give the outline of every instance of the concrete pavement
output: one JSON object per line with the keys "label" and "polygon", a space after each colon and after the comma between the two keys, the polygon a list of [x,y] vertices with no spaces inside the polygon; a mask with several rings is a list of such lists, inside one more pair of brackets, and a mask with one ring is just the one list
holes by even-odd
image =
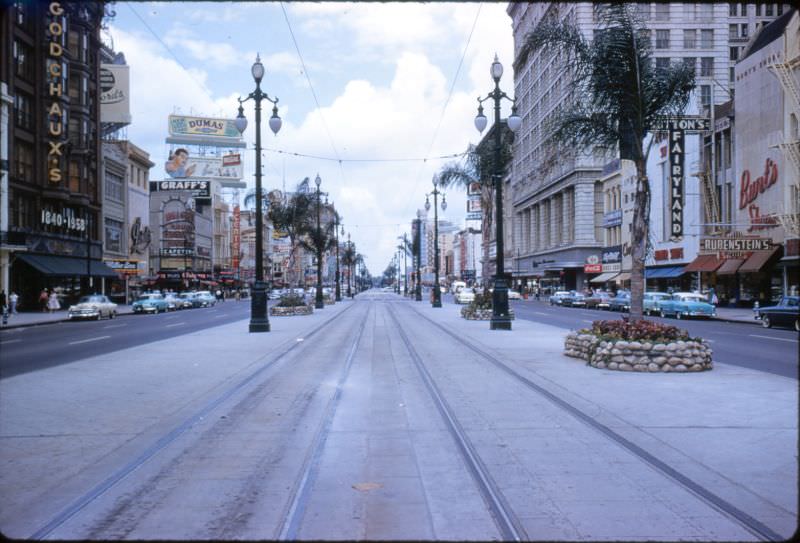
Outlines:
{"label": "concrete pavement", "polygon": [[[25,489],[16,500],[3,499],[3,533],[24,538],[62,510],[53,504],[38,505],[40,497],[81,495],[92,480],[100,481],[178,424],[250,372],[270,354],[294,342],[321,342],[320,362],[342,347],[323,336],[307,337],[312,328],[331,316],[344,326],[341,312],[354,305],[345,318],[369,319],[368,325],[322,460],[323,471],[308,504],[306,536],[357,539],[495,539],[490,517],[471,508],[481,505],[439,425],[389,318],[392,310],[432,374],[531,540],[762,540],[730,512],[741,512],[784,539],[797,530],[797,490],[798,392],[795,380],[724,364],[716,359],[713,371],[689,374],[630,373],[596,369],[562,354],[565,329],[522,320],[514,321],[512,332],[489,330],[488,322],[460,319],[458,305],[435,309],[392,294],[367,294],[304,317],[274,318],[271,334],[248,334],[246,326],[235,323],[104,356],[0,381],[0,481],[6,489]],[[495,357],[528,380],[673,469],[697,486],[689,489],[542,394],[501,373],[486,360],[463,347],[468,342]],[[215,451],[216,473],[187,468],[198,495],[234,497],[237,490],[228,471],[244,471]],[[166,532],[189,524],[176,522],[165,509],[163,524],[150,515],[149,532],[118,532],[144,538],[175,536],[205,539],[203,533]],[[194,423],[200,428],[232,419],[227,400]],[[258,433],[266,419],[253,422],[248,440],[274,444],[283,434]],[[86,538],[85,524],[76,519],[54,536]],[[276,486],[264,500],[274,518],[282,495]],[[270,539],[274,532],[250,525],[245,538]],[[696,488],[705,489],[729,508],[704,500]],[[288,388],[257,396],[281,402]],[[136,497],[139,491],[129,480],[118,492]],[[304,456],[297,442],[283,463]],[[217,494],[198,485],[205,480],[217,485]],[[114,511],[113,502],[88,512]],[[292,366],[303,383],[300,361],[293,361]],[[79,482],[68,478],[70,472],[83,474]],[[255,453],[251,443],[242,452]],[[288,470],[280,479],[293,480]],[[13,518],[15,532],[6,530]],[[342,472],[329,471],[345,463]]]}

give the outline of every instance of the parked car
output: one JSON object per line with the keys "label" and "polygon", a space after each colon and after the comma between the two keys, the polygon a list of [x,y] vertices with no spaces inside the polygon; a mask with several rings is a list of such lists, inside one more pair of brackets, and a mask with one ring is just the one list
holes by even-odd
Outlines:
{"label": "parked car", "polygon": [[216,303],[216,297],[209,291],[198,291],[196,294],[196,298],[200,303],[200,307],[213,307]]}
{"label": "parked car", "polygon": [[783,296],[777,305],[757,308],[753,309],[756,319],[761,319],[763,327],[769,328],[774,325],[783,326],[793,326],[796,331],[800,332],[800,296]]}
{"label": "parked car", "polygon": [[281,289],[274,289],[270,291],[268,295],[268,299],[273,300],[278,300],[286,293]]}
{"label": "parked car", "polygon": [[475,295],[471,288],[460,288],[454,296],[455,303],[460,304],[467,304],[475,300]]}
{"label": "parked car", "polygon": [[557,291],[549,297],[549,301],[550,305],[560,305],[564,297],[570,294],[569,291]]}
{"label": "parked car", "polygon": [[518,300],[522,299],[522,297],[520,293],[514,290],[510,289],[508,289],[508,299],[511,300]]}
{"label": "parked car", "polygon": [[708,300],[702,294],[689,292],[673,293],[671,297],[659,301],[659,309],[658,313],[660,317],[673,316],[678,319],[692,317],[703,317],[710,318],[716,316],[716,308],[705,300]]}
{"label": "parked car", "polygon": [[179,294],[179,299],[181,303],[181,307],[184,309],[189,309],[197,307],[200,307],[200,301],[196,297],[196,292],[184,292]]}
{"label": "parked car", "polygon": [[609,309],[613,311],[621,311],[626,312],[630,310],[630,293],[626,291],[619,291],[616,296],[610,299],[609,304]]}
{"label": "parked car", "polygon": [[451,294],[456,294],[457,291],[462,288],[466,288],[466,282],[462,281],[453,281],[451,285],[450,286],[450,290]]}
{"label": "parked car", "polygon": [[182,308],[182,303],[180,299],[177,294],[173,293],[167,293],[164,297],[168,304],[168,311],[174,311]]}
{"label": "parked car", "polygon": [[644,294],[643,301],[643,313],[646,315],[659,314],[660,308],[660,303],[664,300],[668,299],[671,295],[669,293],[661,292],[648,292]]}
{"label": "parked car", "polygon": [[156,313],[168,311],[168,303],[162,294],[158,293],[144,293],[132,305],[132,309],[134,313]]}
{"label": "parked car", "polygon": [[585,307],[586,303],[585,301],[586,297],[583,293],[575,291],[570,291],[568,295],[564,296],[561,301],[561,305],[564,307]]}
{"label": "parked car", "polygon": [[612,297],[610,293],[603,291],[596,291],[595,293],[589,296],[585,297],[584,301],[587,308],[608,310],[610,306],[610,301]]}
{"label": "parked car", "polygon": [[115,319],[117,304],[112,302],[104,295],[88,295],[80,298],[77,304],[71,305],[68,310],[68,320],[88,318],[98,320],[104,316],[110,319]]}

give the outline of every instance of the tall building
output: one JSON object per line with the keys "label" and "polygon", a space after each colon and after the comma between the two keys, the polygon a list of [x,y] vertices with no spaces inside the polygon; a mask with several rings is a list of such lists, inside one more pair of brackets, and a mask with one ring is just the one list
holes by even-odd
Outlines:
{"label": "tall building", "polygon": [[102,196],[100,182],[100,42],[99,33],[104,15],[103,2],[48,1],[4,3],[0,11],[0,80],[7,85],[7,94],[13,101],[13,113],[7,125],[1,127],[6,147],[3,152],[8,158],[8,171],[3,176],[3,191],[2,273],[3,287],[20,295],[21,307],[35,308],[40,289],[54,289],[64,306],[90,290],[100,290],[102,278],[115,278],[117,274],[102,262]]}
{"label": "tall building", "polygon": [[[515,274],[520,280],[548,282],[566,288],[585,288],[594,276],[584,271],[586,263],[598,257],[604,245],[602,173],[603,166],[618,156],[616,149],[593,148],[576,150],[548,143],[544,127],[556,112],[580,97],[573,96],[568,73],[563,72],[561,53],[542,51],[530,55],[523,64],[516,60],[525,35],[547,16],[574,23],[589,41],[598,29],[604,4],[588,2],[537,2],[533,3],[510,3],[507,10],[512,19],[515,48],[515,97],[522,125],[515,138],[511,175],[515,249],[519,249]],[[638,17],[650,32],[656,66],[681,61],[695,68],[697,88],[688,113],[709,113],[712,104],[719,105],[731,99],[732,69],[749,34],[787,9],[787,5],[776,4],[689,2],[634,3]],[[685,189],[691,208],[686,216],[696,224],[700,224],[699,178],[688,179]],[[699,136],[689,136],[686,164],[699,163]],[[683,260],[671,264],[689,263],[697,251],[698,230],[684,248]],[[660,210],[668,192],[654,190],[652,210]],[[627,286],[623,274],[617,286]],[[647,175],[659,165],[650,163]]]}

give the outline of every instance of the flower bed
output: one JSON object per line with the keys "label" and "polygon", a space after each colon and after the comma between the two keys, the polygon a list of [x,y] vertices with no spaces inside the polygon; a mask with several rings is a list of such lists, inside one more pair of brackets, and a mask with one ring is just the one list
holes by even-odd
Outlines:
{"label": "flower bed", "polygon": [[595,321],[591,329],[586,329],[568,334],[565,340],[565,355],[583,359],[591,366],[601,369],[648,372],[696,372],[712,369],[712,351],[708,344],[699,338],[690,338],[687,332],[676,327],[643,320],[635,323],[620,321]]}
{"label": "flower bed", "polygon": [[[461,308],[461,316],[468,320],[491,320],[493,311],[492,306],[492,298],[490,293],[483,294],[479,293],[475,295],[474,300]],[[513,309],[509,308],[509,316],[512,321],[515,317]]]}
{"label": "flower bed", "polygon": [[305,315],[309,315],[313,313],[313,305],[305,305],[301,306],[291,306],[287,307],[275,306],[270,307],[270,316],[284,316]]}

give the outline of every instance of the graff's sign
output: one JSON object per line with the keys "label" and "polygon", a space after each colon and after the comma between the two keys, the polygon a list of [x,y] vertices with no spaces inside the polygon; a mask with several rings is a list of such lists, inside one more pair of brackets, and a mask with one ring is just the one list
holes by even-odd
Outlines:
{"label": "graff's sign", "polygon": [[163,181],[150,181],[150,192],[163,191],[194,191],[194,196],[201,198],[210,198],[210,181],[186,180],[167,180]]}
{"label": "graff's sign", "polygon": [[49,148],[47,157],[48,167],[48,180],[55,184],[59,183],[63,178],[60,166],[62,153],[61,148],[64,143],[62,139],[63,133],[63,113],[60,102],[64,90],[63,85],[66,75],[62,73],[63,37],[65,30],[61,22],[64,11],[59,2],[50,2],[49,7],[49,13],[51,17],[48,27],[50,40],[48,52],[50,57],[48,63],[48,96],[53,100],[48,110],[48,122]]}
{"label": "graff's sign", "polygon": [[742,174],[740,181],[740,198],[739,209],[743,209],[749,204],[753,203],[758,197],[762,193],[768,188],[778,182],[778,169],[777,164],[770,158],[766,158],[763,174],[755,179],[755,181],[751,181],[751,174],[749,169],[745,169]]}

